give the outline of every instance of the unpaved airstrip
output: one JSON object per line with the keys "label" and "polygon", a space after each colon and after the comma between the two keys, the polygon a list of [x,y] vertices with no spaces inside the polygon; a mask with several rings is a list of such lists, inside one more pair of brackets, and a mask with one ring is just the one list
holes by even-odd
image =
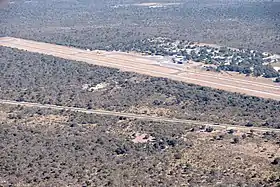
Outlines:
{"label": "unpaved airstrip", "polygon": [[70,47],[34,41],[9,37],[2,37],[0,40],[0,46],[4,46],[48,55],[52,55],[58,57],[71,60],[82,61],[91,64],[115,68],[125,71],[129,71],[154,76],[168,78],[174,80],[220,89],[228,91],[241,93],[249,95],[280,100],[280,85],[269,79],[252,77],[247,77],[233,73],[228,73],[224,72],[220,73],[204,71],[199,69],[181,65],[182,66],[177,66],[165,63],[161,63],[157,60],[140,54],[119,52],[97,51],[91,51]]}

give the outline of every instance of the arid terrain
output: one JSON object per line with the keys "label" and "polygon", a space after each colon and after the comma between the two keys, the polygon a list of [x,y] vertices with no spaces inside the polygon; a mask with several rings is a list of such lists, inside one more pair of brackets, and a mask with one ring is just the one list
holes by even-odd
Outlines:
{"label": "arid terrain", "polygon": [[237,186],[277,186],[279,182],[280,154],[279,147],[280,135],[273,132],[261,132],[249,130],[222,130],[188,124],[157,122],[138,120],[67,111],[62,111],[32,107],[13,106],[5,104],[0,104],[0,135],[1,139],[0,146],[0,185],[21,187],[26,186],[128,186],[224,186],[232,185]]}
{"label": "arid terrain", "polygon": [[201,0],[197,1],[183,0],[156,0],[152,1],[148,0],[144,1],[136,0],[106,0],[102,1],[98,0],[70,0],[66,1],[62,0],[43,0],[37,1],[13,0],[9,5],[0,11],[0,36],[9,36],[47,42],[73,46],[81,48],[117,50],[128,44],[134,43],[135,40],[153,37],[166,37],[177,39],[189,40],[195,42],[209,43],[236,48],[241,48],[264,51],[276,53],[280,53],[279,40],[279,8],[280,2],[277,0],[272,1],[264,0],[253,1],[249,0]]}
{"label": "arid terrain", "polygon": [[43,0],[0,0],[0,187],[131,187],[135,186],[150,187],[178,186],[197,187],[280,187],[280,13],[280,0],[258,0]]}
{"label": "arid terrain", "polygon": [[182,68],[171,67],[167,67],[158,63],[158,62],[142,56],[129,54],[118,52],[94,51],[88,51],[80,49],[33,41],[15,38],[5,37],[0,38],[0,45],[25,50],[32,52],[36,52],[44,54],[51,55],[67,59],[86,62],[92,64],[116,68],[125,71],[130,71],[153,76],[164,77],[179,81],[196,84],[203,86],[208,86],[213,88],[222,89],[227,91],[243,93],[250,95],[280,100],[280,85],[276,83],[271,83],[263,78],[251,78],[232,73],[233,74],[223,73],[216,73],[201,71],[191,68],[191,66]]}
{"label": "arid terrain", "polygon": [[213,128],[221,130],[221,129],[226,130],[233,130],[246,131],[251,130],[249,131],[264,132],[269,132],[274,131],[272,132],[280,133],[280,129],[276,128],[270,129],[272,128],[260,127],[250,127],[250,128],[243,126],[237,125],[223,124],[204,121],[194,120],[189,120],[172,118],[160,117],[153,115],[129,113],[123,112],[119,112],[104,110],[95,110],[75,107],[71,107],[55,105],[35,103],[18,101],[6,100],[0,100],[0,103],[4,105],[8,105],[20,107],[28,107],[42,109],[51,109],[60,111],[77,112],[81,113],[98,115],[109,116],[114,116],[125,119],[138,119],[144,121],[160,122],[169,123],[179,123],[191,126],[201,127],[206,126],[209,128]]}
{"label": "arid terrain", "polygon": [[[120,71],[119,69],[104,67],[117,65],[123,67],[125,62],[119,63],[111,63],[117,60],[101,61],[103,66],[97,66],[95,60],[84,57],[80,60],[89,59],[91,63],[71,60],[35,53],[0,46],[0,89],[0,99],[7,100],[21,101],[44,104],[49,104],[90,109],[99,109],[112,111],[133,113],[192,120],[196,120],[237,125],[244,125],[263,127],[280,128],[280,101],[269,99],[265,99],[201,86],[180,81],[171,80],[163,77],[157,77],[131,72],[129,65],[124,66],[130,71]],[[92,57],[92,53],[99,58],[107,59],[107,57],[96,52],[83,52],[82,55]],[[60,54],[59,51],[64,46],[57,46],[55,54]],[[157,67],[146,62],[145,67]],[[132,68],[139,71],[138,67],[141,66],[135,64]],[[170,68],[164,67],[168,71],[179,71]],[[74,57],[80,53],[69,56]]]}

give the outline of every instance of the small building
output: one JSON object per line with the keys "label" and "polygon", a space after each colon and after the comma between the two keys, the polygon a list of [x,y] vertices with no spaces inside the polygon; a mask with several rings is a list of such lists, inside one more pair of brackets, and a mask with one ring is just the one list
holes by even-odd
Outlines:
{"label": "small building", "polygon": [[176,55],[172,58],[172,62],[178,64],[182,64],[187,63],[187,60],[185,56],[178,56]]}

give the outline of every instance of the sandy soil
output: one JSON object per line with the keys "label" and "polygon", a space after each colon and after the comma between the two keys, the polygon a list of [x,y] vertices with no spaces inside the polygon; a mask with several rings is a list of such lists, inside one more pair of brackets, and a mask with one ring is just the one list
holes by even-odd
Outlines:
{"label": "sandy soil", "polygon": [[273,67],[280,67],[280,62],[273,64]]}
{"label": "sandy soil", "polygon": [[280,100],[280,85],[272,82],[271,80],[263,78],[246,77],[235,73],[219,73],[203,71],[196,68],[188,68],[184,66],[180,69],[164,65],[159,65],[157,61],[151,58],[143,56],[144,55],[131,54],[120,52],[94,51],[87,51],[75,48],[56,45],[15,38],[5,37],[0,38],[0,45],[3,46],[15,48],[28,51],[51,55],[67,59],[87,62],[88,63],[103,66],[117,68],[123,71],[130,71],[153,76],[170,78],[171,79],[220,89],[233,92],[237,92],[255,96]]}

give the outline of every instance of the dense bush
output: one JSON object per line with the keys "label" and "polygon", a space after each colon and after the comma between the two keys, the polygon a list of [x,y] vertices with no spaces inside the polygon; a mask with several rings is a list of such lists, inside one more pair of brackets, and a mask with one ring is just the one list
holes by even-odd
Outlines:
{"label": "dense bush", "polygon": [[[132,4],[140,2],[137,0],[108,0],[104,1],[96,0],[86,0],[78,1],[74,0],[62,1],[55,1],[43,0],[27,3],[23,0],[17,0],[12,3],[5,9],[1,9],[0,14],[0,35],[4,35],[20,37],[86,48],[110,49],[123,48],[138,39],[143,39],[156,36],[210,43],[214,43],[226,46],[247,48],[278,53],[280,49],[279,46],[279,2],[265,1],[225,1],[207,0],[193,1],[173,0],[173,2],[181,4],[159,8],[150,8],[143,6],[133,6]],[[159,2],[171,2],[167,0],[162,0]]]}
{"label": "dense bush", "polygon": [[[120,121],[117,117],[100,116],[91,114],[84,114],[65,111],[55,111],[43,109],[5,106],[0,104],[0,186],[117,186],[180,186],[186,184],[190,186],[214,186],[219,183],[229,186],[255,186],[260,185],[275,186],[279,178],[279,161],[277,157],[269,159],[261,148],[265,145],[266,152],[271,154],[280,139],[278,134],[266,132],[261,139],[261,134],[254,133],[251,138],[247,137],[242,139],[237,135],[219,131],[215,132],[199,132],[202,130],[195,127],[191,129],[192,125],[159,123],[129,119]],[[146,143],[132,143],[136,133],[144,133],[155,138]],[[17,119],[4,117],[8,114],[22,117]],[[246,151],[254,151],[253,155],[248,155]],[[260,150],[256,149],[251,147],[259,147]]]}

